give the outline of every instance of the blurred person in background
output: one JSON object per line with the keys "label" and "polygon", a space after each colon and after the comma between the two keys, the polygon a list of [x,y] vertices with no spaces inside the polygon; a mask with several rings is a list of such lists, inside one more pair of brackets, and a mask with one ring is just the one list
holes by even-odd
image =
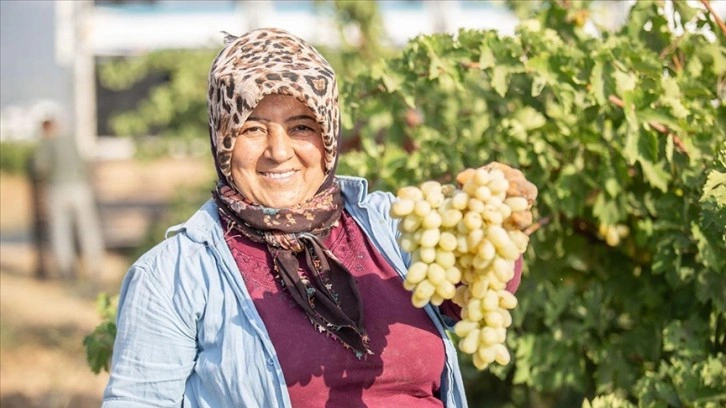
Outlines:
{"label": "blurred person in background", "polygon": [[105,247],[102,236],[99,217],[88,171],[88,165],[79,150],[76,140],[68,134],[62,133],[57,118],[45,118],[41,125],[42,137],[33,158],[34,172],[45,184],[44,198],[45,210],[48,220],[48,232],[55,268],[60,276],[67,279],[77,277],[76,264],[76,240],[80,247],[80,251],[87,275],[96,278],[100,277]]}
{"label": "blurred person in background", "polygon": [[42,174],[37,171],[34,155],[30,155],[27,160],[26,167],[29,178],[30,190],[31,194],[30,198],[32,222],[32,237],[36,259],[34,276],[39,279],[46,279],[48,276],[48,269],[45,255],[47,251],[48,239],[47,186],[47,182]]}
{"label": "blurred person in background", "polygon": [[[210,200],[186,222],[168,230],[174,234],[135,261],[125,276],[119,296],[117,330],[109,382],[104,393],[103,407],[385,407],[466,407],[466,399],[456,349],[446,331],[459,315],[454,303],[416,308],[402,284],[411,257],[397,244],[397,222],[388,215],[394,195],[382,192],[368,192],[365,179],[336,175],[340,137],[340,119],[336,78],[327,60],[303,40],[279,29],[258,29],[239,37],[228,36],[209,73],[208,107],[211,147],[218,179]],[[511,181],[526,187],[528,196],[534,200],[536,189],[519,171],[510,171]],[[520,263],[508,290],[516,291],[522,267]]]}

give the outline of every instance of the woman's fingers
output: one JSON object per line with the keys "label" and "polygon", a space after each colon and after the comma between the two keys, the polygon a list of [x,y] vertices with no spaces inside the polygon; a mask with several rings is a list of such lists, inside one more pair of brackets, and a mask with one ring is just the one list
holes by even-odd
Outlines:
{"label": "woman's fingers", "polygon": [[497,162],[491,162],[483,167],[487,169],[497,169],[503,172],[510,184],[509,188],[507,192],[507,196],[519,197],[523,197],[527,199],[531,208],[538,194],[538,189],[533,183],[529,182],[521,171],[510,166]]}

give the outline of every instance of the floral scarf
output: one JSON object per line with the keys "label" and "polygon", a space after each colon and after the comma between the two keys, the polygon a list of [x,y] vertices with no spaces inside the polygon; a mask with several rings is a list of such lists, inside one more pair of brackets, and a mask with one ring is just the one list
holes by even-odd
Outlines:
{"label": "floral scarf", "polygon": [[[360,296],[355,280],[348,270],[323,243],[332,228],[336,226],[343,210],[343,203],[338,183],[333,183],[325,190],[306,202],[288,209],[273,209],[250,204],[226,184],[220,183],[213,193],[221,216],[228,225],[254,242],[267,244],[267,248],[273,259],[274,269],[284,288],[317,328],[340,341],[343,345],[353,350],[358,358],[371,353],[363,321],[363,314]],[[305,276],[299,266],[298,256],[301,252],[304,256],[311,274]]]}
{"label": "floral scarf", "polygon": [[[219,180],[213,194],[220,216],[229,226],[254,242],[266,244],[273,261],[273,270],[286,290],[318,330],[338,340],[360,358],[371,353],[364,324],[362,304],[356,282],[350,272],[323,243],[343,212],[343,202],[339,186],[334,176],[338,151],[340,118],[337,87],[332,67],[314,48],[298,37],[280,29],[258,29],[239,37],[227,35],[224,47],[212,64],[209,77],[208,105],[210,138]],[[262,98],[270,94],[291,95],[309,106],[322,130],[325,180],[314,197],[291,208],[275,209],[257,205],[240,193],[231,177],[231,158],[238,131]],[[311,273],[305,274],[298,263],[302,256]]]}

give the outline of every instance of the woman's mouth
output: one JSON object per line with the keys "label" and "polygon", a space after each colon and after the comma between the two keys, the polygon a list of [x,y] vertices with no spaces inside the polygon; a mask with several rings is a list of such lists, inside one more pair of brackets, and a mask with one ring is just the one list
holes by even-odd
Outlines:
{"label": "woman's mouth", "polygon": [[261,175],[268,178],[275,179],[282,179],[290,177],[297,172],[294,170],[288,170],[290,171],[276,172],[260,172]]}

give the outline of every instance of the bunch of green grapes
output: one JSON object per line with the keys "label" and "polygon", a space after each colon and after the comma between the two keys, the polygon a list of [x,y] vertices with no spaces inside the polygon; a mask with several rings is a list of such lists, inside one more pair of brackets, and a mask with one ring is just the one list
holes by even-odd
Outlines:
{"label": "bunch of green grapes", "polygon": [[420,308],[430,302],[437,306],[449,298],[462,308],[460,320],[453,329],[460,339],[459,348],[462,352],[470,354],[477,369],[484,370],[491,362],[507,365],[511,357],[505,345],[506,331],[512,321],[510,312],[517,304],[517,298],[505,289],[507,284],[514,276],[515,262],[526,250],[530,238],[521,229],[520,215],[530,210],[531,205],[525,197],[508,196],[509,182],[501,170],[481,168],[465,170],[457,178],[460,187],[449,184],[443,185],[435,181],[427,181],[418,186],[408,186],[400,189],[391,209],[391,216],[400,219],[399,245],[412,255],[412,260],[403,286],[412,292],[412,304]]}
{"label": "bunch of green grapes", "polygon": [[598,231],[600,236],[605,239],[608,246],[614,247],[618,246],[623,238],[626,238],[629,234],[629,229],[626,225],[620,224],[611,224],[613,225],[603,223],[599,225]]}

